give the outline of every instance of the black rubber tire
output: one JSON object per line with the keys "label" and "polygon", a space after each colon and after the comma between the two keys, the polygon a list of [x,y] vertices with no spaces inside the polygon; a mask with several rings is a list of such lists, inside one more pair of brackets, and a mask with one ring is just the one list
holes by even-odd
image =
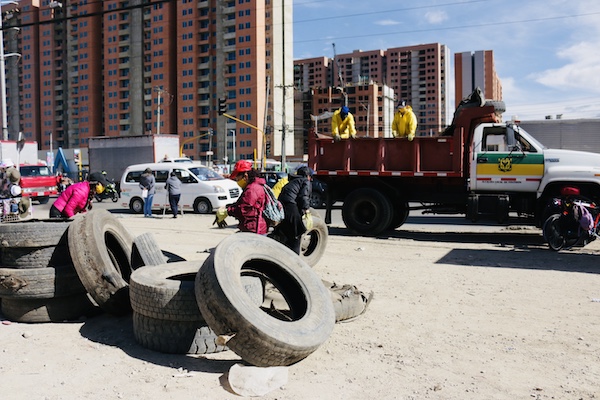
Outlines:
{"label": "black rubber tire", "polygon": [[132,269],[130,264],[133,244],[133,237],[127,230],[109,211],[98,209],[89,212],[75,219],[68,230],[68,239],[69,251],[76,270],[85,288],[98,305],[105,311],[115,315],[124,315],[131,311],[128,282],[131,275]]}
{"label": "black rubber tire", "polygon": [[37,199],[40,205],[43,205],[48,203],[50,198],[49,196],[40,196],[42,197],[37,197]]}
{"label": "black rubber tire", "polygon": [[29,323],[61,322],[76,320],[84,316],[95,314],[96,309],[85,293],[71,296],[61,297],[56,297],[48,299],[14,299],[6,298],[2,299],[1,306],[2,312],[6,318],[14,322]]}
{"label": "black rubber tire", "polygon": [[111,199],[113,203],[114,203],[118,202],[119,198],[118,194],[115,192],[114,191],[111,195]]}
{"label": "black rubber tire", "polygon": [[342,218],[347,228],[360,235],[371,236],[376,236],[388,228],[392,222],[393,214],[392,206],[388,198],[383,194],[375,189],[367,188],[359,188],[350,193],[344,201],[342,209]]}
{"label": "black rubber tire", "polygon": [[501,100],[486,100],[484,104],[484,106],[494,106],[495,111],[498,115],[503,114],[506,110],[505,102]]}
{"label": "black rubber tire", "polygon": [[33,247],[37,248],[40,247],[57,245],[60,239],[71,223],[71,220],[59,219],[50,219],[44,220],[32,219],[0,224],[0,247]]}
{"label": "black rubber tire", "polygon": [[137,214],[139,214],[143,213],[144,202],[142,198],[138,197],[133,197],[130,202],[129,207],[131,211]]}
{"label": "black rubber tire", "polygon": [[200,214],[210,214],[212,211],[212,206],[211,202],[207,198],[201,197],[202,198],[197,198],[194,203],[194,212]]}
{"label": "black rubber tire", "polygon": [[[198,305],[209,326],[219,335],[235,335],[227,342],[227,346],[245,361],[256,366],[286,366],[302,360],[313,352],[329,338],[335,323],[335,315],[329,292],[315,273],[300,257],[285,246],[265,236],[242,232],[229,236],[221,241],[203,264],[196,277],[195,289]],[[240,277],[244,271],[252,271],[260,274],[280,291],[289,305],[289,320],[283,320],[267,313],[255,305],[242,288]]]}
{"label": "black rubber tire", "polygon": [[202,264],[202,261],[186,261],[181,262],[142,267],[132,272],[129,291],[132,309],[138,313],[156,319],[170,321],[200,321],[202,317],[196,301],[194,286],[195,277]]}
{"label": "black rubber tire", "polygon": [[410,212],[408,203],[404,202],[396,205],[393,209],[393,215],[392,220],[388,229],[390,230],[394,230],[398,228],[403,225],[406,221],[408,217]]}
{"label": "black rubber tire", "polygon": [[559,251],[566,246],[566,239],[561,233],[560,222],[561,214],[553,214],[544,222],[543,229],[543,236],[547,242],[549,246],[549,248],[555,251]]}
{"label": "black rubber tire", "polygon": [[0,249],[0,265],[6,268],[43,268],[48,266],[56,248],[56,246],[47,246],[38,248],[30,247],[9,247]]}
{"label": "black rubber tire", "polygon": [[131,265],[134,270],[142,266],[154,265],[158,265],[166,263],[168,259],[164,255],[155,239],[155,238],[152,232],[147,232],[135,237],[133,243]]}
{"label": "black rubber tire", "polygon": [[22,269],[0,268],[0,297],[4,298],[27,299],[46,299],[54,297],[62,297],[86,292],[75,270],[71,264],[59,267],[36,268]]}
{"label": "black rubber tire", "polygon": [[313,228],[303,234],[301,241],[300,257],[311,267],[314,267],[322,257],[326,248],[328,240],[328,230],[327,226],[323,220],[313,215]]}
{"label": "black rubber tire", "polygon": [[[198,307],[194,288],[196,275],[204,261],[187,261],[174,263],[141,267],[133,272],[130,283],[130,296],[132,308],[135,312],[155,319],[169,321],[203,321],[202,315]],[[261,281],[258,277],[242,276],[241,280],[243,288],[256,306],[261,306],[264,300],[264,289]]]}
{"label": "black rubber tire", "polygon": [[209,354],[228,350],[228,347],[217,345],[217,336],[206,324],[203,320],[197,321],[166,321],[149,317],[133,311],[133,331],[135,339],[139,344],[148,349],[164,353],[173,354]]}

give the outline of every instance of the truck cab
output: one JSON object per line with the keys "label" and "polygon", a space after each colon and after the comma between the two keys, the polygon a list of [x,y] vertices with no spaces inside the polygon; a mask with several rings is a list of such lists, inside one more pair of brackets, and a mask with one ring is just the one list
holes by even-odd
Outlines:
{"label": "truck cab", "polygon": [[22,189],[22,193],[23,197],[28,197],[33,200],[37,200],[40,204],[44,204],[48,203],[50,196],[54,196],[57,195],[57,179],[51,172],[49,166],[42,164],[21,164],[19,167],[19,171],[21,176],[20,185]]}

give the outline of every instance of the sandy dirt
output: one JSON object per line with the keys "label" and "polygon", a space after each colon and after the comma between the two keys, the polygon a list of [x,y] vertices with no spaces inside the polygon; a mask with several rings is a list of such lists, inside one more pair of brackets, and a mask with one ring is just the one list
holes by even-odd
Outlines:
{"label": "sandy dirt", "polygon": [[[288,383],[261,398],[276,400],[341,399],[600,399],[600,245],[597,241],[582,249],[556,253],[545,247],[538,229],[500,226],[492,230],[473,226],[454,231],[451,225],[442,230],[428,225],[408,225],[383,238],[354,237],[338,225],[330,227],[329,243],[323,259],[314,268],[321,278],[341,284],[353,284],[365,292],[374,291],[374,297],[366,313],[351,322],[337,324],[328,341],[305,359],[288,368]],[[0,326],[0,399],[78,399],[237,399],[227,386],[228,369],[242,360],[232,351],[203,356],[161,354],[138,345],[133,336],[131,316],[115,317],[104,314],[76,322],[31,324],[15,323]],[[190,260],[205,259],[205,251],[236,231],[234,225],[221,231],[210,226],[214,217],[188,214],[178,219],[149,219],[136,215],[120,214],[116,217],[135,235],[152,231],[162,248]]]}

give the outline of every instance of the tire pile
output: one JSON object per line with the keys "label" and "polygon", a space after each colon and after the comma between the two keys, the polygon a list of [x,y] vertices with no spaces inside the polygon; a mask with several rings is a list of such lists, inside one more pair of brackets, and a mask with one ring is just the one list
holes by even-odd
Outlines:
{"label": "tire pile", "polygon": [[308,356],[327,340],[336,322],[350,319],[364,312],[370,299],[352,285],[340,286],[320,280],[312,269],[322,256],[327,239],[327,228],[320,218],[315,218],[314,228],[303,237],[301,257],[269,237],[246,233],[237,233],[226,238],[213,249],[205,260],[189,261],[161,250],[150,232],[134,238],[114,216],[105,210],[93,210],[72,220],[32,220],[0,225],[0,307],[5,317],[16,322],[58,322],[77,319],[101,311],[116,315],[132,314],[134,337],[139,344],[154,351],[177,354],[207,354],[231,349],[248,363],[258,366],[282,366],[292,364]]}

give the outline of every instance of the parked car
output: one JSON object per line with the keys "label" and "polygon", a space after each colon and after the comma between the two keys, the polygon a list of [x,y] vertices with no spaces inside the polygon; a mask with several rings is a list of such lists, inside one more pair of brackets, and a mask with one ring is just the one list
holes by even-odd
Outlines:
{"label": "parked car", "polygon": [[[312,184],[311,207],[316,208],[323,208],[325,205],[325,196],[326,186],[323,182],[316,180],[313,176]],[[287,176],[287,172],[277,171],[265,171],[260,173],[265,179],[268,186],[272,187],[282,178]]]}
{"label": "parked car", "polygon": [[132,165],[126,168],[120,180],[121,200],[120,204],[136,213],[142,213],[144,201],[141,196],[142,192],[139,186],[140,177],[146,168],[150,168],[155,176],[156,182],[156,193],[153,199],[153,209],[161,209],[169,207],[168,194],[164,186],[167,179],[173,170],[182,182],[182,192],[179,206],[184,210],[192,210],[197,213],[205,214],[224,206],[234,203],[241,194],[241,189],[236,182],[225,178],[211,169],[198,164],[192,163],[163,162]]}

